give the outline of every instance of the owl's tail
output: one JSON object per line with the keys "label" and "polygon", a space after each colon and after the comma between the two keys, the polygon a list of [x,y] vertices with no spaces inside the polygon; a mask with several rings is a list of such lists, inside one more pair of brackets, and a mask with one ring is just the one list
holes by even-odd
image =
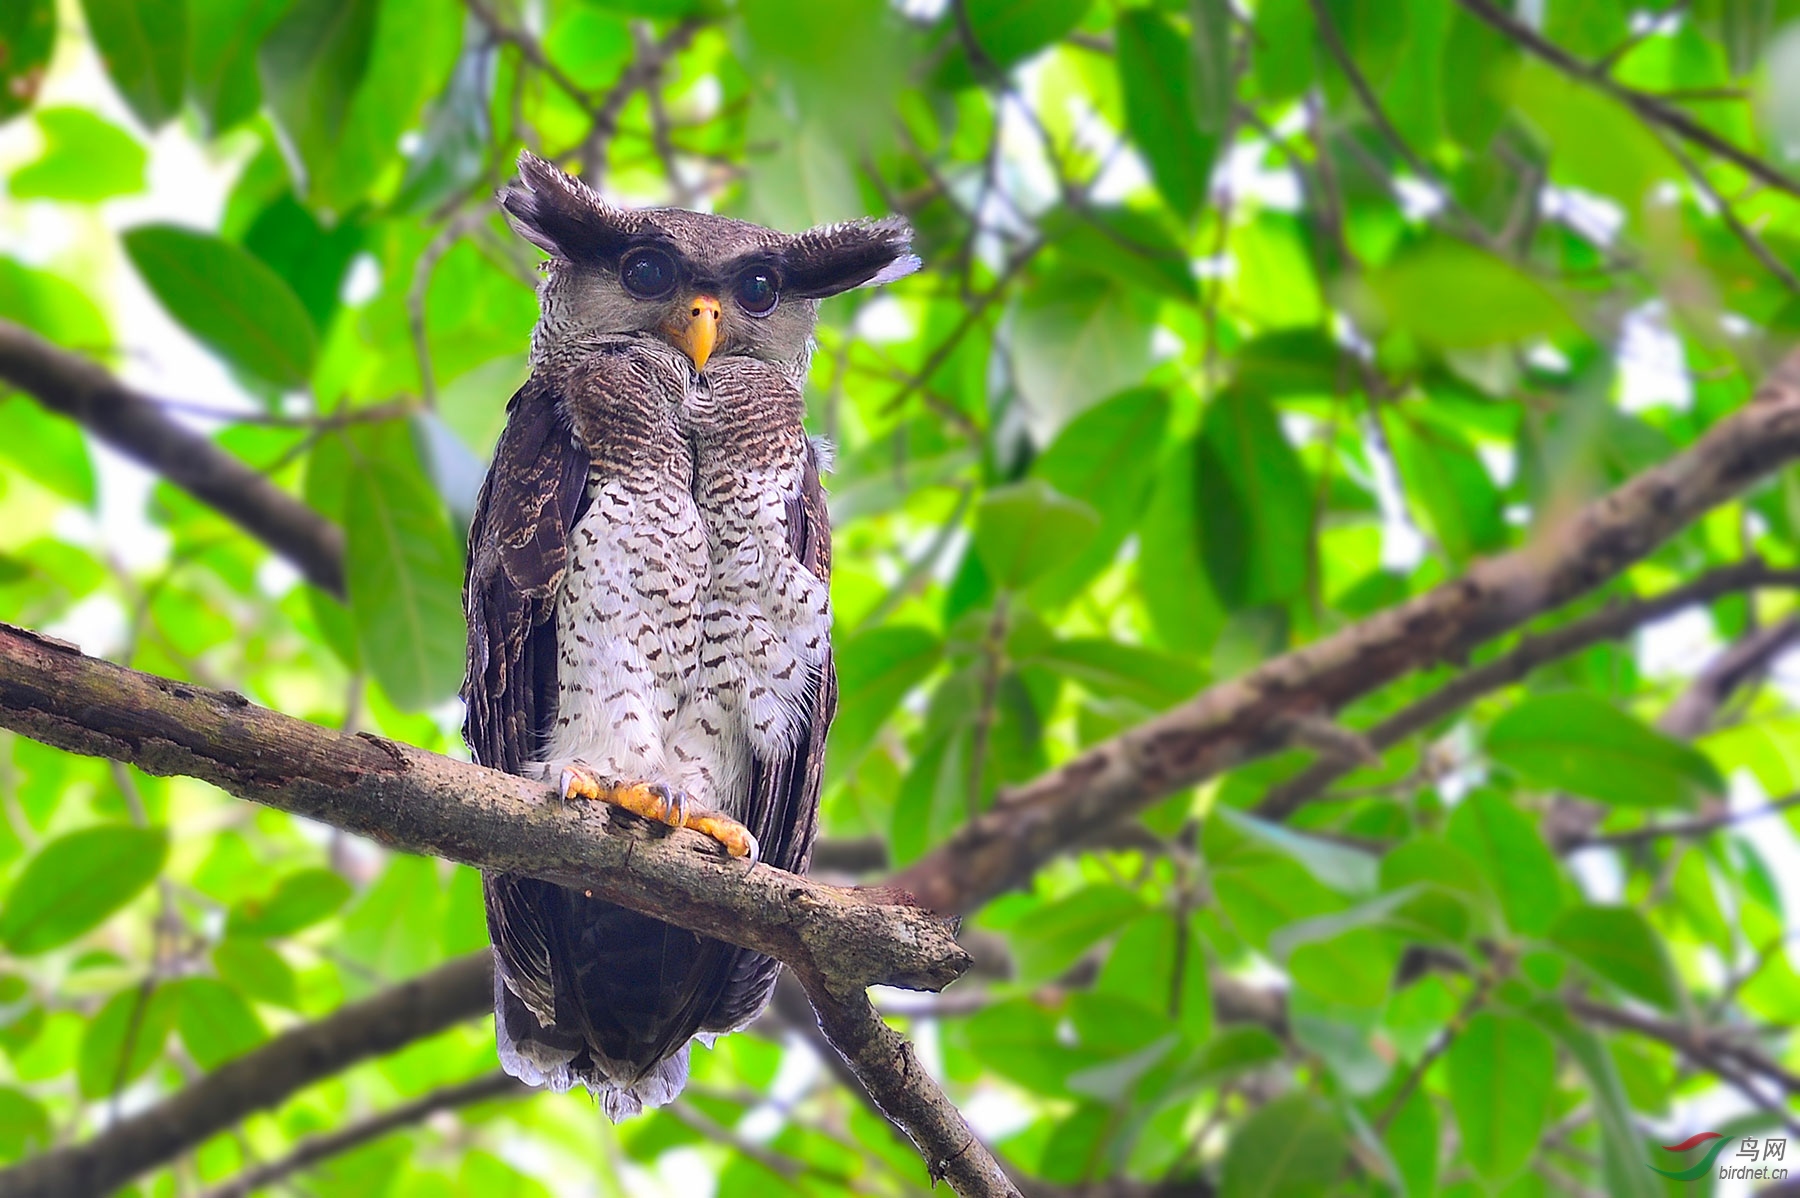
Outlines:
{"label": "owl's tail", "polygon": [[529,1085],[547,1087],[558,1094],[580,1084],[593,1095],[604,1114],[613,1122],[636,1115],[645,1107],[663,1106],[679,1095],[688,1078],[689,1050],[685,1043],[672,1055],[656,1062],[632,1081],[628,1067],[619,1062],[597,1060],[593,1048],[580,1033],[572,1034],[555,1025],[544,1027],[533,1012],[505,984],[500,966],[496,970],[496,1036],[499,1060],[505,1072]]}

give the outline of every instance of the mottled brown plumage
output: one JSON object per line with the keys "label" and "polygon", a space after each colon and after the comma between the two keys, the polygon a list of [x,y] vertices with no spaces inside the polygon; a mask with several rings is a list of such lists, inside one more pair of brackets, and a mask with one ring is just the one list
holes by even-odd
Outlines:
{"label": "mottled brown plumage", "polygon": [[[895,220],[834,225],[795,236],[697,212],[617,209],[551,165],[528,155],[500,201],[520,233],[550,254],[532,346],[532,377],[514,398],[472,525],[465,599],[470,631],[465,735],[477,761],[523,775],[604,780],[595,794],[651,787],[752,836],[764,862],[804,871],[816,826],[825,737],[837,696],[829,642],[829,537],[817,450],[802,430],[802,388],[819,298],[913,270],[905,226]],[[741,1028],[765,1006],[779,967],[772,960],[530,878],[488,876],[488,918],[496,955],[497,1034],[503,1066],[533,1084],[588,1087],[614,1119],[673,1097],[684,1083],[689,1039]],[[651,800],[655,815],[679,819],[676,803]]]}

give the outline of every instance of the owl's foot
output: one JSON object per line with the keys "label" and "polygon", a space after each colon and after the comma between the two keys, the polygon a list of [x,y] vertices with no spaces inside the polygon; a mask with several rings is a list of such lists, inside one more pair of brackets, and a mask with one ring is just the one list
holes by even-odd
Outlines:
{"label": "owl's foot", "polygon": [[719,842],[733,858],[747,858],[753,866],[760,861],[760,846],[754,835],[741,823],[722,814],[704,809],[698,809],[688,817],[684,826],[697,831]]}
{"label": "owl's foot", "polygon": [[688,792],[659,783],[613,781],[602,777],[577,762],[566,767],[561,772],[560,791],[564,799],[577,798],[616,805],[643,818],[675,827],[695,830],[719,842],[732,857],[749,859],[753,865],[760,859],[760,848],[754,835],[740,823],[718,812],[695,805]]}

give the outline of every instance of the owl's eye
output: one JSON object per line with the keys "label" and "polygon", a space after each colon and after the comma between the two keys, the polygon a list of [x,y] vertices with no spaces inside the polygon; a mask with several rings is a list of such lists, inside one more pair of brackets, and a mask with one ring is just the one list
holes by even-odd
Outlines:
{"label": "owl's eye", "polygon": [[779,297],[777,285],[770,273],[763,271],[753,271],[739,279],[735,296],[737,303],[750,315],[766,315],[774,309]]}
{"label": "owl's eye", "polygon": [[655,248],[639,248],[629,252],[621,262],[620,277],[625,290],[635,298],[642,300],[655,300],[666,298],[677,286],[677,273],[674,261],[667,253]]}

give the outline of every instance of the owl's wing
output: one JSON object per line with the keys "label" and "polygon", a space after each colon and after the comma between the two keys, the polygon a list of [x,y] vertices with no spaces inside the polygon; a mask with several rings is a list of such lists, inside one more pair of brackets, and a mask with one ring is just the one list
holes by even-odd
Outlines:
{"label": "owl's wing", "polygon": [[[463,691],[466,708],[464,737],[476,762],[517,774],[534,755],[557,695],[555,599],[565,571],[570,533],[586,507],[587,456],[576,447],[557,394],[534,376],[513,396],[491,468],[481,489],[471,527],[464,590],[469,649]],[[549,949],[553,936],[545,907],[519,891],[542,885],[489,873],[486,878],[490,932],[504,977],[535,1012],[546,1017],[555,1011]]]}
{"label": "owl's wing", "polygon": [[[805,721],[791,751],[779,758],[754,758],[749,799],[742,820],[758,839],[764,862],[785,870],[804,873],[809,864],[816,831],[827,733],[838,703],[834,663],[828,645],[826,656],[811,680]],[[829,585],[831,554],[829,518],[821,482],[817,447],[808,442],[799,490],[786,498],[790,551],[822,584]],[[704,1022],[708,1030],[734,1030],[759,1014],[769,997],[781,966],[776,960],[738,949],[729,980]]]}

